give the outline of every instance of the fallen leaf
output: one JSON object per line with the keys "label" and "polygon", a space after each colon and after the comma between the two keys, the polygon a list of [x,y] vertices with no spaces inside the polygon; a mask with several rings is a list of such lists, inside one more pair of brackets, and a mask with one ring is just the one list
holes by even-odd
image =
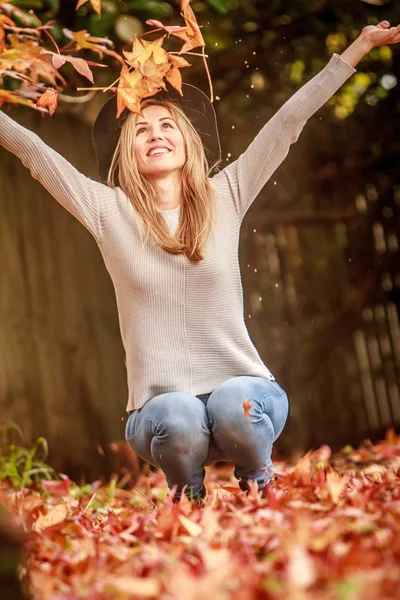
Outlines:
{"label": "fallen leaf", "polygon": [[178,518],[180,522],[186,530],[192,537],[196,537],[200,535],[202,533],[203,529],[199,524],[195,523],[186,517],[182,515],[181,514]]}
{"label": "fallen leaf", "polygon": [[68,506],[64,503],[57,505],[53,508],[46,514],[39,517],[33,525],[32,529],[35,531],[40,532],[47,528],[58,524],[62,522],[66,519],[68,511]]}

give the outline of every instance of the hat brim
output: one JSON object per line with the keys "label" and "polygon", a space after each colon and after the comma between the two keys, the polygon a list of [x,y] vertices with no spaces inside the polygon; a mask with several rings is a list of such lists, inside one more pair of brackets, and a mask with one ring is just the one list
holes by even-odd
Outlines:
{"label": "hat brim", "polygon": [[[215,111],[213,106],[208,97],[198,88],[189,84],[182,84],[183,97],[175,88],[170,87],[166,90],[162,90],[152,97],[158,100],[171,100],[177,103],[185,113],[200,136],[204,146],[209,166],[213,166],[221,160],[221,151]],[[116,148],[123,123],[131,111],[126,109],[117,120],[117,95],[115,94],[102,107],[95,121],[92,131],[92,139],[96,154],[99,178],[102,182],[106,182],[112,159]]]}

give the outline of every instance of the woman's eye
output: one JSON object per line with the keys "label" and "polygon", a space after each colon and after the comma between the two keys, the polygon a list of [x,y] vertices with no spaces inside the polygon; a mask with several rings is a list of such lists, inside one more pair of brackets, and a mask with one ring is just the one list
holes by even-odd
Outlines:
{"label": "woman's eye", "polygon": [[147,129],[143,128],[139,128],[137,131],[137,135],[138,135]]}
{"label": "woman's eye", "polygon": [[163,128],[164,126],[171,127],[172,129],[172,124],[167,122],[166,122],[164,123],[163,124]]}

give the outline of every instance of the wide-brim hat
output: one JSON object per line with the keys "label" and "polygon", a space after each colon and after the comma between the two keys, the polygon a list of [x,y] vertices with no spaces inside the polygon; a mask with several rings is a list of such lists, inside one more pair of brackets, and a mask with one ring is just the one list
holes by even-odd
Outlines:
{"label": "wide-brim hat", "polygon": [[[183,97],[175,88],[169,86],[167,90],[162,90],[151,97],[157,100],[172,100],[180,106],[200,136],[204,146],[207,160],[211,168],[221,160],[221,151],[215,110],[209,98],[198,88],[189,84],[182,84]],[[117,120],[117,97],[115,93],[102,107],[95,121],[92,131],[92,139],[96,154],[99,178],[105,183],[123,124],[131,111],[127,108]]]}

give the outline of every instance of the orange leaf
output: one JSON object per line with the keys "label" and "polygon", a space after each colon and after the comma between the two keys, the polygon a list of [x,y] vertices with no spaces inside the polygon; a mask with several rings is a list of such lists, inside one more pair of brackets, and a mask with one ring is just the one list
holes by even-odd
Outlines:
{"label": "orange leaf", "polygon": [[151,85],[151,82],[146,80],[138,70],[131,73],[129,72],[128,67],[124,66],[122,69],[118,88],[117,89],[117,119],[126,108],[140,115],[140,103],[142,99],[153,95],[158,88],[156,84]]}
{"label": "orange leaf", "polygon": [[139,71],[147,81],[149,88],[149,92],[152,87],[155,91],[159,89],[164,86],[163,78],[169,71],[171,67],[170,63],[168,62],[159,65],[155,63],[153,57],[150,57],[144,64],[139,66]]}
{"label": "orange leaf", "polygon": [[87,49],[98,54],[99,58],[102,59],[104,54],[114,57],[123,64],[124,63],[123,59],[119,54],[112,50],[114,47],[114,43],[107,38],[100,38],[92,36],[86,30],[72,31],[66,28],[63,28],[64,35],[69,39],[75,41],[76,46],[69,50]]}
{"label": "orange leaf", "polygon": [[175,67],[180,68],[188,67],[192,66],[189,62],[182,57],[173,54],[169,54],[169,60]]}
{"label": "orange leaf", "polygon": [[148,42],[140,39],[136,36],[134,36],[133,46],[131,52],[123,51],[123,53],[129,65],[135,68],[144,63],[145,63],[151,56],[156,64],[165,64],[168,60],[168,53],[161,47],[165,36],[157,39],[152,42]]}
{"label": "orange leaf", "polygon": [[32,100],[24,98],[20,96],[16,93],[12,91],[0,89],[0,108],[5,103],[16,105],[22,105],[27,106],[32,108],[36,108],[35,104]]}
{"label": "orange leaf", "polygon": [[204,47],[205,43],[198,24],[195,16],[189,4],[189,0],[182,0],[182,14],[187,26],[186,30],[170,32],[175,36],[180,38],[186,42],[179,53],[187,52],[199,46]]}
{"label": "orange leaf", "polygon": [[[37,102],[37,106],[40,107],[48,108],[50,115],[53,115],[57,107],[58,97],[58,92],[53,89],[47,89],[41,97]],[[64,484],[64,488],[65,486],[64,482],[56,482],[50,481],[52,482],[44,482],[42,483],[57,484]],[[63,493],[68,493],[68,488],[67,490]],[[52,486],[55,487],[57,486]]]}
{"label": "orange leaf", "polygon": [[178,67],[173,67],[167,72],[166,77],[167,81],[182,95],[183,95],[182,90],[182,78]]}
{"label": "orange leaf", "polygon": [[[92,7],[95,11],[97,13],[100,15],[101,13],[101,0],[90,0]],[[82,6],[88,2],[88,0],[78,0],[78,3],[75,10],[77,10]]]}
{"label": "orange leaf", "polygon": [[248,399],[242,403],[243,405],[244,412],[245,416],[251,418],[252,416],[250,412],[250,408],[253,406],[251,400],[252,399]]}

